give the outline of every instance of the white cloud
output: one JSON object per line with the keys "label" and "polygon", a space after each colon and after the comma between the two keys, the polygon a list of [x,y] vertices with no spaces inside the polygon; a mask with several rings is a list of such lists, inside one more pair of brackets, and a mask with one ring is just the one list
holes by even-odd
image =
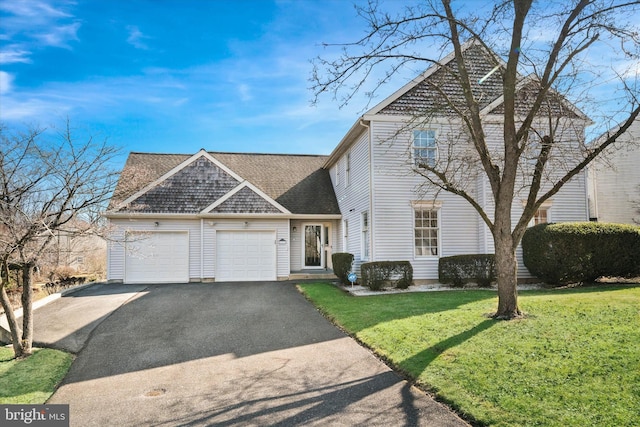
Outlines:
{"label": "white cloud", "polygon": [[35,35],[35,38],[41,41],[45,46],[57,47],[70,49],[71,47],[69,43],[71,41],[79,41],[77,34],[81,24],[78,22],[67,25],[57,26],[52,27],[46,31]]}
{"label": "white cloud", "polygon": [[0,0],[0,8],[5,14],[2,19],[2,26],[0,30],[0,40],[12,40],[21,39],[22,55],[19,62],[25,62],[25,57],[33,47],[51,46],[55,47],[70,48],[70,42],[78,40],[78,31],[82,24],[80,20],[66,10],[75,4],[71,2],[59,2],[37,0],[5,1]]}
{"label": "white cloud", "polygon": [[239,94],[240,94],[240,99],[245,102],[249,101],[253,98],[251,94],[251,90],[249,85],[245,84],[240,84],[237,89]]}
{"label": "white cloud", "polygon": [[68,17],[72,16],[63,11],[52,6],[45,1],[35,0],[23,0],[19,1],[6,1],[0,2],[0,10],[10,13],[17,16],[40,19],[44,17]]}
{"label": "white cloud", "polygon": [[0,64],[21,63],[30,63],[32,62],[29,56],[31,53],[30,51],[22,48],[18,45],[10,45],[0,51]]}
{"label": "white cloud", "polygon": [[0,94],[4,95],[10,92],[12,87],[13,80],[13,76],[10,74],[4,71],[0,71]]}
{"label": "white cloud", "polygon": [[150,39],[150,37],[141,32],[137,26],[129,25],[127,28],[129,35],[126,41],[133,46],[138,49],[148,50],[149,49],[148,45],[143,41],[146,39]]}
{"label": "white cloud", "polygon": [[617,65],[615,68],[616,73],[624,79],[636,79],[640,78],[640,59],[634,59]]}

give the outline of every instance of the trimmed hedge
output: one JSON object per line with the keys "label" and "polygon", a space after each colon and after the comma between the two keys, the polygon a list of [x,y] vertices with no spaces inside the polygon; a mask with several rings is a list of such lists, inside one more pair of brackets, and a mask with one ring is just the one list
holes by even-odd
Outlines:
{"label": "trimmed hedge", "polygon": [[439,277],[439,281],[444,284],[451,284],[454,286],[462,287],[465,283],[473,282],[482,287],[489,287],[492,282],[496,280],[495,257],[493,254],[468,254],[464,255],[459,255],[440,258],[438,267]]}
{"label": "trimmed hedge", "polygon": [[332,262],[334,274],[340,279],[343,284],[347,285],[351,284],[350,283],[347,278],[348,275],[351,271],[354,255],[350,253],[332,253]]}
{"label": "trimmed hedge", "polygon": [[631,277],[640,275],[640,227],[630,225],[588,222],[573,223],[541,224],[527,229],[522,239],[523,257],[524,264],[531,273],[550,284],[561,284],[590,281],[591,282],[603,276],[616,277]]}
{"label": "trimmed hedge", "polygon": [[394,288],[404,289],[408,288],[413,282],[413,269],[410,261],[380,261],[361,264],[362,285],[368,287],[372,290],[380,290],[387,284],[391,284]]}

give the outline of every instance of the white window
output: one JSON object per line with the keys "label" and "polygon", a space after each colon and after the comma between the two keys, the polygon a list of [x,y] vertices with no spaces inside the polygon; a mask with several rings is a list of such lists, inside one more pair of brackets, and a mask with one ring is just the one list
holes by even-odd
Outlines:
{"label": "white window", "polygon": [[369,230],[369,220],[368,211],[364,211],[366,212],[362,212],[362,235],[361,246],[362,244],[361,251],[361,260],[368,260],[369,258],[370,235]]}
{"label": "white window", "polygon": [[346,156],[345,178],[345,187],[349,186],[351,182],[351,178],[350,174],[351,170],[351,154],[349,151]]}
{"label": "white window", "polygon": [[[551,222],[551,213],[552,201],[548,200],[543,203],[535,213],[533,217],[529,223],[529,226],[532,226],[540,224],[547,223]],[[523,207],[527,203],[523,201]]]}
{"label": "white window", "polygon": [[440,239],[439,234],[439,209],[434,203],[428,204],[418,204],[414,205],[414,245],[416,257],[431,256],[439,256],[439,245]]}
{"label": "white window", "polygon": [[546,223],[550,222],[549,221],[549,208],[544,207],[540,207],[536,212],[533,217],[532,220],[531,225],[536,225]]}
{"label": "white window", "polygon": [[435,130],[414,130],[413,135],[413,154],[414,162],[415,166],[426,165],[434,168],[437,158],[437,149],[436,134]]}

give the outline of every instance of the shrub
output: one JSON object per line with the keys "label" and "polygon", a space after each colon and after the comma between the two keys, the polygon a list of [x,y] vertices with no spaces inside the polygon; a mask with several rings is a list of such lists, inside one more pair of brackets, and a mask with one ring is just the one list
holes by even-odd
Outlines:
{"label": "shrub", "polygon": [[350,253],[332,253],[332,261],[334,273],[341,281],[344,285],[349,285],[350,283],[347,278],[348,275],[351,271],[354,255]]}
{"label": "shrub", "polygon": [[440,258],[438,267],[439,277],[439,281],[444,284],[451,284],[454,286],[462,287],[465,283],[473,282],[482,287],[489,287],[496,278],[495,257],[493,254],[468,254],[466,255],[459,255]]}
{"label": "shrub", "polygon": [[381,261],[377,262],[372,262],[361,264],[361,273],[363,285],[368,287],[372,290],[381,290],[387,284],[391,284],[394,288],[404,289],[408,288],[413,282],[413,268],[409,261]]}
{"label": "shrub", "polygon": [[587,222],[574,223],[542,224],[527,229],[522,239],[523,259],[525,265],[531,273],[548,283],[555,284],[563,284],[575,282],[594,281],[601,276],[629,277],[640,275],[640,227],[622,224],[614,224]]}

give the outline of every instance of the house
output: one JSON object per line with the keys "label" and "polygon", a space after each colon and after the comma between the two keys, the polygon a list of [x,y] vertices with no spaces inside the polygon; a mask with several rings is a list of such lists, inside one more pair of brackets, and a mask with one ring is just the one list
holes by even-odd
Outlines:
{"label": "house", "polygon": [[[413,265],[415,282],[438,281],[438,258],[449,255],[494,252],[491,233],[474,209],[462,198],[424,187],[425,180],[414,172],[416,161],[436,161],[450,150],[468,149],[460,124],[451,119],[449,100],[461,100],[462,93],[451,73],[446,71],[454,57],[450,55],[360,117],[329,156],[218,153],[203,150],[193,155],[131,153],[106,215],[115,231],[108,253],[108,280],[131,283],[156,282],[276,280],[295,278],[298,272],[331,270],[331,252],[353,252],[356,273],[363,262],[381,260],[409,260]],[[473,41],[464,45],[465,58],[477,84],[491,148],[498,149],[501,143],[501,76],[493,68],[502,62]],[[579,174],[537,212],[535,222],[584,220],[588,219],[585,175]],[[555,100],[544,113],[561,117],[564,131],[557,134],[558,142],[569,144],[582,141],[589,119],[563,100]],[[490,186],[485,178],[466,175],[477,200],[491,212]],[[524,102],[534,81],[523,77],[520,95]],[[522,210],[522,204],[514,203],[514,211]],[[521,267],[522,278],[529,274]]]}
{"label": "house", "polygon": [[192,155],[130,153],[107,213],[113,231],[108,253],[108,280],[130,283],[159,282],[275,280],[289,278],[292,272],[304,270],[323,271],[331,268],[331,250],[337,237],[337,226],[341,216],[328,172],[323,166],[327,156],[215,153],[202,150]]}
{"label": "house", "polygon": [[92,232],[91,225],[85,221],[76,219],[65,225],[63,229],[54,230],[54,238],[41,255],[38,267],[38,279],[44,281],[54,280],[59,273],[78,275],[91,275],[100,278],[104,278],[106,271],[106,263],[107,243],[104,238]]}
{"label": "house", "polygon": [[[640,223],[640,170],[638,166],[640,162],[640,119],[636,119],[621,138],[605,150],[602,157],[593,162],[589,169],[589,195],[590,219],[596,221],[603,222],[636,224]],[[607,133],[616,132],[616,127]]]}

